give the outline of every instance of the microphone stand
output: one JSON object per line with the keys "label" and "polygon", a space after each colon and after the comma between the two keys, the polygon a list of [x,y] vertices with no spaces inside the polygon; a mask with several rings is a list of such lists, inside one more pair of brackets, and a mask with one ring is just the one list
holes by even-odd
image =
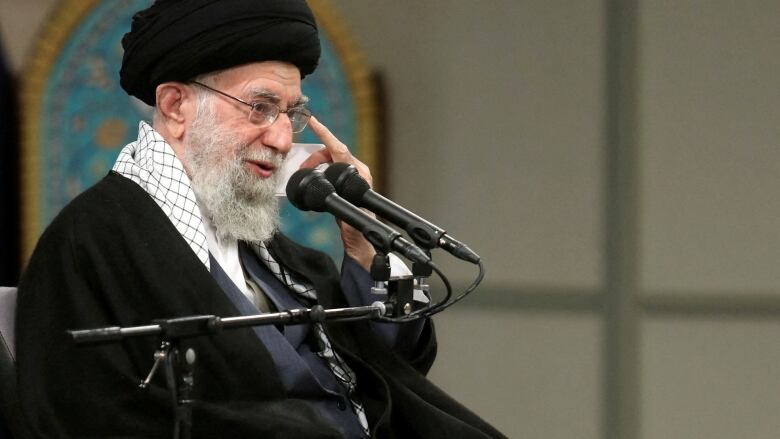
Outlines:
{"label": "microphone stand", "polygon": [[[428,264],[422,264],[418,262],[413,262],[412,267],[412,271],[416,284],[416,289],[422,292],[422,293],[430,302],[431,298],[431,291],[430,286],[427,282],[427,279],[432,275],[433,271],[432,267]],[[430,250],[426,249],[424,250],[430,258],[431,255]]]}
{"label": "microphone stand", "polygon": [[[429,276],[432,269],[426,264],[422,264],[418,262],[414,262],[413,267],[413,276],[400,276],[391,278],[391,271],[388,253],[377,250],[370,267],[370,273],[375,285],[371,289],[372,294],[386,295],[387,299],[385,305],[387,308],[387,314],[393,317],[401,317],[409,315],[414,310],[414,283],[415,279],[421,279],[420,284],[424,284],[424,277],[420,277],[416,270],[424,275],[427,268]],[[428,285],[424,285],[425,288],[429,289]],[[429,291],[425,291],[426,297]]]}
{"label": "microphone stand", "polygon": [[388,254],[382,251],[376,250],[376,253],[372,261],[370,268],[370,274],[375,285],[371,289],[371,294],[383,295],[387,295],[387,283],[390,279],[391,271]]}
{"label": "microphone stand", "polygon": [[311,308],[293,309],[281,312],[224,318],[212,315],[191,316],[156,320],[150,325],[126,327],[108,327],[79,330],[67,330],[72,342],[82,345],[119,342],[125,339],[134,337],[156,335],[160,337],[161,344],[154,354],[155,361],[148,375],[138,386],[143,389],[147,388],[161,364],[164,369],[167,386],[171,394],[174,414],[173,439],[190,439],[192,423],[192,393],[194,385],[193,371],[196,358],[195,351],[190,348],[182,356],[178,347],[182,339],[218,333],[223,330],[262,325],[289,325],[330,321],[349,321],[383,316],[387,310],[386,305],[380,301],[368,306],[328,309],[316,304]]}

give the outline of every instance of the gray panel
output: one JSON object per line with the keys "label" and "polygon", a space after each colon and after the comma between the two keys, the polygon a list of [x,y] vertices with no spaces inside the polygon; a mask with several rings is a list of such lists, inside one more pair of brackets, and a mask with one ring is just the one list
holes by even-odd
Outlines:
{"label": "gray panel", "polygon": [[429,377],[458,400],[490,422],[509,437],[583,439],[600,438],[602,359],[601,324],[596,316],[577,316],[565,313],[525,313],[475,308],[449,310],[436,317],[440,353]]}
{"label": "gray panel", "polygon": [[32,48],[33,38],[46,15],[52,8],[58,0],[0,0],[0,43],[8,56],[10,67],[16,72],[21,71],[25,58]]}
{"label": "gray panel", "polygon": [[780,361],[780,346],[777,339],[780,332],[780,324],[775,320],[761,321],[652,319],[643,325],[641,391],[641,439],[729,439],[733,438],[776,439],[780,430],[780,376],[777,372]]}
{"label": "gray panel", "polygon": [[[471,2],[433,1],[384,1],[340,0],[335,2],[351,24],[372,65],[378,66],[387,80],[390,120],[390,190],[396,200],[445,227],[480,253],[489,263],[489,281],[501,285],[524,283],[592,287],[600,284],[602,268],[600,224],[602,211],[600,170],[603,138],[603,7],[601,2],[556,0]],[[468,280],[471,272],[441,260],[455,280]]]}
{"label": "gray panel", "polygon": [[780,256],[780,198],[777,193],[780,186],[780,59],[780,2],[773,0],[740,2],[727,0],[707,1],[682,0],[644,2],[641,17],[640,143],[641,147],[641,268],[644,288],[654,290],[766,291],[780,293],[780,271],[776,267]]}

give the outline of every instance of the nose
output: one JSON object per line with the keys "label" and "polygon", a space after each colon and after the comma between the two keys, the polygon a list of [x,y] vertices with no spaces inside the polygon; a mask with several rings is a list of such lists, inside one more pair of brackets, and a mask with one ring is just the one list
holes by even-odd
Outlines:
{"label": "nose", "polygon": [[274,149],[280,154],[286,155],[291,148],[293,135],[292,130],[291,123],[288,116],[284,113],[281,113],[275,122],[269,126],[262,129],[264,130],[261,136],[261,140],[264,146]]}

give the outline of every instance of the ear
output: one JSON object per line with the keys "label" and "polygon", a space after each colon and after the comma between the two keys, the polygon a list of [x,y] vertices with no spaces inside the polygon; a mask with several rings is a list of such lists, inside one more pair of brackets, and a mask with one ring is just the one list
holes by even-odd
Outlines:
{"label": "ear", "polygon": [[193,92],[189,86],[183,83],[177,82],[166,82],[157,86],[156,91],[156,101],[159,115],[163,117],[161,121],[165,126],[167,133],[177,140],[181,141],[184,136],[186,128],[194,118],[197,110],[196,98]]}

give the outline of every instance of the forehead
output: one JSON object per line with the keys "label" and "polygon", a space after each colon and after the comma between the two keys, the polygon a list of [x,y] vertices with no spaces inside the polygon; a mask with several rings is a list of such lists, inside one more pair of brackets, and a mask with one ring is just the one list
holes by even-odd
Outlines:
{"label": "forehead", "polygon": [[224,89],[239,93],[255,92],[261,90],[266,90],[278,95],[283,100],[296,100],[301,94],[301,82],[300,71],[293,64],[277,61],[264,61],[231,68],[220,72],[216,83]]}

